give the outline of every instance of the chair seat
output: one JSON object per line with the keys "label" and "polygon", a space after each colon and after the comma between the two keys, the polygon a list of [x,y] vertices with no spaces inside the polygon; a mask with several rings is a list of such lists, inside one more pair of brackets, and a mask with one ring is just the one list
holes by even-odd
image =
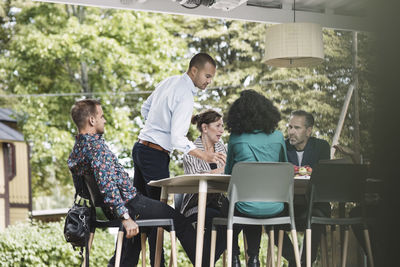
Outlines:
{"label": "chair seat", "polygon": [[320,217],[313,217],[315,216],[311,217],[311,224],[316,224],[335,225],[347,225],[362,224],[366,223],[364,219],[360,217],[348,218],[340,218]]}
{"label": "chair seat", "polygon": [[173,232],[174,229],[174,226],[173,219],[147,219],[145,220],[136,220],[136,224],[137,223],[139,227],[146,227],[163,226],[170,226],[170,228]]}
{"label": "chair seat", "polygon": [[[240,216],[233,216],[232,221],[233,219],[233,224],[237,224],[256,225],[273,225],[286,224],[291,224],[290,217],[288,216],[272,218],[264,218],[266,219],[260,218],[242,217]],[[213,224],[218,225],[227,225],[228,221],[228,219],[226,218],[217,217],[213,218]]]}
{"label": "chair seat", "polygon": [[[139,227],[143,227],[166,226],[170,226],[171,230],[174,230],[174,226],[173,219],[147,219],[145,220],[137,220],[135,221]],[[102,220],[96,220],[94,226],[97,228],[121,227],[121,220],[117,219],[115,220],[110,221]]]}

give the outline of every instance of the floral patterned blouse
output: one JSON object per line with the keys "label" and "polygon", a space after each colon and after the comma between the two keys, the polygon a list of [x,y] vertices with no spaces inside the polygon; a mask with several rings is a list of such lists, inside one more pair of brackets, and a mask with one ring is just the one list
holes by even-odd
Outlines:
{"label": "floral patterned blouse", "polygon": [[128,209],[124,206],[129,200],[135,197],[136,193],[136,189],[133,185],[132,181],[119,163],[117,157],[114,155],[106,144],[101,134],[78,134],[76,138],[75,144],[68,160],[68,165],[73,177],[75,187],[79,193],[77,185],[82,184],[84,174],[85,175],[94,175],[96,181],[100,191],[104,197],[104,203],[112,209],[115,215],[119,217],[128,212]]}

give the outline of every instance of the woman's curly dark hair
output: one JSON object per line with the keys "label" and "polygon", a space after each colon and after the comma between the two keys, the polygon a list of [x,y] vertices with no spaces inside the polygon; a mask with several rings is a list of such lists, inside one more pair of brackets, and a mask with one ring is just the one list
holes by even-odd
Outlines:
{"label": "woman's curly dark hair", "polygon": [[260,130],[268,134],[272,133],[277,127],[278,123],[281,119],[281,115],[277,108],[273,104],[273,103],[261,94],[251,89],[240,92],[240,97],[233,103],[228,112],[227,117],[227,127],[230,132],[236,134],[247,133],[251,133],[256,130]]}

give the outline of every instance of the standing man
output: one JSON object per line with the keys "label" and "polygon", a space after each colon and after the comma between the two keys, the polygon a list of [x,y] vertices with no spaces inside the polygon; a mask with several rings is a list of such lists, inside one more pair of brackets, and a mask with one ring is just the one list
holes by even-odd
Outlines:
{"label": "standing man", "polygon": [[[304,166],[308,165],[312,168],[321,160],[326,159],[330,159],[330,147],[327,141],[311,136],[312,134],[314,123],[314,118],[312,114],[302,110],[297,110],[291,113],[288,128],[288,138],[285,142],[286,144],[288,161],[297,166]],[[295,207],[296,227],[301,231],[305,229],[306,224],[305,220],[307,207],[304,196],[300,198],[296,196]],[[323,226],[317,225],[313,225],[311,256],[311,263],[315,261],[317,255],[317,251],[320,241],[321,233],[323,233]],[[290,240],[285,234],[283,245],[284,246],[283,255],[289,262],[289,267],[296,266],[295,260]],[[330,206],[325,203],[317,203],[314,210],[318,210],[328,217],[330,214]],[[303,246],[302,258],[301,259],[302,266],[306,264],[305,257],[306,257],[305,246]]]}
{"label": "standing man", "polygon": [[[142,115],[146,121],[144,126],[139,135],[138,139],[133,148],[132,155],[135,169],[134,178],[134,186],[143,194],[153,199],[160,199],[161,188],[152,187],[147,185],[148,182],[169,177],[169,169],[170,153],[175,149],[187,154],[194,156],[210,163],[211,162],[225,164],[226,156],[222,153],[216,153],[203,151],[199,149],[190,141],[186,137],[190,124],[194,103],[194,97],[199,89],[204,91],[211,82],[216,72],[216,64],[213,58],[205,53],[198,53],[191,60],[187,72],[182,75],[170,77],[164,80],[156,87],[154,91],[144,103],[141,111]],[[154,265],[154,260],[156,237],[156,228],[154,228],[149,235],[150,252],[151,264]]]}

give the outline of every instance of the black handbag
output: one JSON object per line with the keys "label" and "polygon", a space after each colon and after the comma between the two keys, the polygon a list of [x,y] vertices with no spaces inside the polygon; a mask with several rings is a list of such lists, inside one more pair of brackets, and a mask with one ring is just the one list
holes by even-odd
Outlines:
{"label": "black handbag", "polygon": [[80,253],[83,262],[83,249],[85,246],[86,256],[86,267],[88,267],[89,259],[88,261],[89,255],[88,244],[90,233],[91,212],[91,208],[87,200],[81,198],[77,203],[77,195],[75,195],[75,200],[73,205],[69,210],[65,219],[64,232],[64,236],[67,242],[71,244],[73,248],[80,247]]}
{"label": "black handbag", "polygon": [[90,232],[90,208],[85,204],[81,206],[80,204],[74,203],[70,210],[69,210],[65,219],[64,231],[64,235],[67,242],[71,243],[72,247],[84,247],[86,244],[86,239]]}

